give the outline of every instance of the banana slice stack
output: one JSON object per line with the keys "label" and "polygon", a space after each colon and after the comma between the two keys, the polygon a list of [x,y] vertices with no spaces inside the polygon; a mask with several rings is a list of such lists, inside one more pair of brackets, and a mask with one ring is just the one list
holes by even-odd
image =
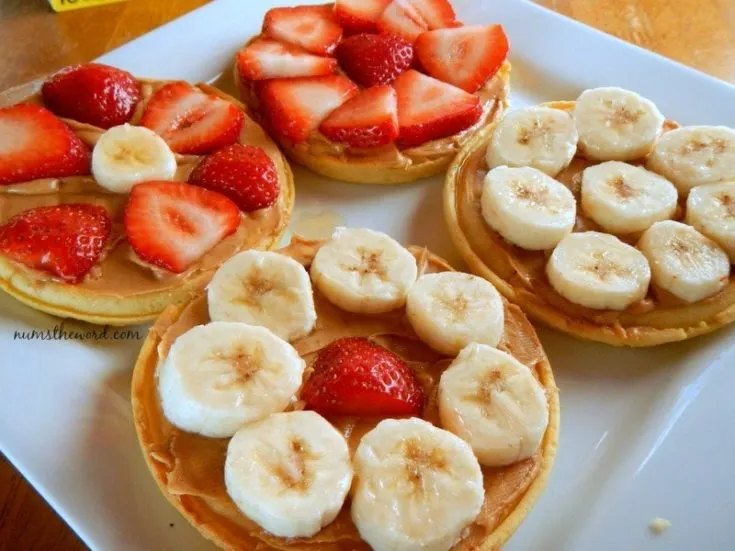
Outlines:
{"label": "banana slice stack", "polygon": [[[473,548],[484,540],[500,544],[511,534],[514,524],[494,533],[500,517],[478,519],[487,500],[531,505],[543,485],[553,459],[558,411],[556,391],[546,358],[531,327],[519,309],[507,305],[493,285],[480,277],[454,271],[427,251],[408,250],[384,233],[366,229],[340,228],[327,243],[297,241],[293,255],[250,250],[233,257],[216,272],[204,296],[173,316],[163,316],[142,352],[134,374],[133,400],[139,437],[150,466],[173,503],[199,528],[199,514],[210,518],[203,532],[225,548],[253,548],[257,540],[285,550],[294,537],[302,542],[361,541],[377,551],[400,550],[442,551]],[[312,370],[299,352],[332,341],[326,335],[347,333],[366,316],[386,328],[381,333],[411,333],[442,370],[433,383],[421,378],[427,398],[423,414],[434,422],[419,418],[352,421],[326,418],[299,405],[300,389]],[[217,439],[229,438],[213,486],[224,485],[220,495],[205,483],[200,491],[187,489],[201,483],[201,475],[186,479],[186,464],[201,473],[210,452],[192,456],[193,450],[217,449]],[[205,513],[190,504],[200,494],[229,496]],[[211,517],[234,506],[220,530]],[[241,536],[233,536],[232,516],[243,519]],[[530,360],[523,364],[508,351],[522,348]],[[159,450],[171,450],[176,478]],[[180,438],[199,443],[177,452]],[[186,499],[179,500],[183,475]],[[297,259],[306,257],[310,272]]]}
{"label": "banana slice stack", "polygon": [[485,136],[475,138],[458,156],[449,173],[445,193],[445,215],[454,240],[468,264],[539,321],[575,335],[618,345],[647,346],[683,339],[709,332],[735,320],[735,289],[730,285],[731,263],[735,261],[735,129],[719,126],[680,127],[666,119],[652,101],[628,89],[605,87],[584,91],[575,102],[558,102],[510,111]]}

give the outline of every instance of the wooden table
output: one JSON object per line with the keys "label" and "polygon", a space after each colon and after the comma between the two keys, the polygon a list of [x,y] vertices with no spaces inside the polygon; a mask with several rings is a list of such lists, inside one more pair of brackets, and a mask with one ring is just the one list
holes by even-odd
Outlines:
{"label": "wooden table", "polygon": [[[132,1],[53,15],[45,0],[0,0],[0,43],[4,52],[0,59],[0,90],[31,80],[69,64],[87,61],[207,2],[207,0]],[[730,82],[735,82],[735,1],[724,0],[538,0],[541,4],[609,33],[677,60]],[[0,551],[22,550],[75,551],[85,547],[5,459],[0,456]]]}

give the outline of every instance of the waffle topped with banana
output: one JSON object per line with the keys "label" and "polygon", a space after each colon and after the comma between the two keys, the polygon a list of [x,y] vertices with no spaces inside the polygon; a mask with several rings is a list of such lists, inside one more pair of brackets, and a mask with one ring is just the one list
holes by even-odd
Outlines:
{"label": "waffle topped with banana", "polygon": [[494,283],[501,292],[534,319],[576,336],[616,345],[649,346],[685,339],[712,331],[735,320],[735,287],[731,280],[731,265],[735,260],[735,130],[722,126],[680,126],[666,118],[652,101],[632,91],[611,87],[585,90],[575,102],[555,102],[511,111],[493,128],[474,138],[456,159],[448,175],[444,195],[445,216],[454,241],[473,271]]}
{"label": "waffle topped with banana", "polygon": [[454,271],[446,262],[423,248],[405,248],[385,234],[367,229],[341,228],[325,243],[294,238],[289,246],[276,252],[246,251],[230,259],[216,272],[205,294],[184,306],[171,306],[154,325],[138,359],[133,376],[132,401],[139,440],[148,465],[165,496],[201,533],[225,549],[374,550],[465,550],[500,546],[522,521],[544,487],[555,454],[559,418],[558,395],[548,360],[532,327],[520,309],[504,300],[492,284],[477,276]]}

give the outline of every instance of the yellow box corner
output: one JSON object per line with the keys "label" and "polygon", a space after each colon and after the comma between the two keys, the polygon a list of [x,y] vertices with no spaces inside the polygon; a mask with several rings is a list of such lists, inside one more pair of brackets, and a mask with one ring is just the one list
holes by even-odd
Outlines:
{"label": "yellow box corner", "polygon": [[56,12],[60,12],[83,8],[91,7],[123,1],[126,0],[49,0],[51,6]]}

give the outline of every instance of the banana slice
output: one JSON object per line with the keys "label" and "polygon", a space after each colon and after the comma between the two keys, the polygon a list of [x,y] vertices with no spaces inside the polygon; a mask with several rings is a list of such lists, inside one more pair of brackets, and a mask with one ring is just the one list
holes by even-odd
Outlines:
{"label": "banana slice", "polygon": [[640,251],[611,235],[591,231],[571,234],[561,241],[551,255],[547,263],[546,272],[550,283],[557,292],[571,302],[590,308],[598,309],[623,310],[631,304],[646,297],[651,277],[651,270],[646,258]]}
{"label": "banana slice", "polygon": [[350,312],[367,314],[382,313],[403,307],[408,290],[415,281],[418,271],[415,258],[410,252],[386,234],[368,229],[355,229],[345,228],[338,231],[333,239],[319,249],[313,260],[311,268],[311,277],[318,290],[322,293],[334,304]]}
{"label": "banana slice", "polygon": [[117,193],[128,193],[136,183],[154,180],[172,180],[177,170],[177,162],[174,154],[164,140],[153,131],[143,127],[125,124],[120,126],[110,128],[100,136],[93,150],[91,167],[93,176],[99,185],[110,191]]}
{"label": "banana slice", "polygon": [[504,328],[504,305],[500,294],[492,284],[477,276],[459,272],[442,272],[421,276],[409,291],[406,306],[407,317],[414,330],[423,341],[436,350],[445,355],[454,356],[470,342],[479,342],[495,347],[502,337]]}
{"label": "banana slice", "polygon": [[362,538],[376,551],[446,551],[455,544],[464,528],[470,524],[480,512],[484,498],[483,476],[480,466],[469,445],[457,436],[418,418],[401,420],[384,420],[362,438],[354,457],[355,480],[351,510],[352,518]]}
{"label": "banana slice", "polygon": [[581,206],[585,214],[607,231],[618,234],[624,234],[643,231],[656,221],[670,219],[676,211],[678,196],[675,186],[664,178],[643,168],[616,161],[609,161],[585,169],[582,176],[581,197]]}
{"label": "banana slice", "polygon": [[486,223],[494,230],[511,243],[527,250],[543,250],[553,248],[567,235],[572,231],[576,218],[576,202],[572,193],[566,186],[534,168],[525,167],[515,168],[501,166],[493,169],[486,175],[481,196],[481,212]]}
{"label": "banana slice", "polygon": [[735,181],[696,187],[689,194],[686,205],[686,222],[714,241],[728,254],[731,264],[735,262]]}
{"label": "banana slice", "polygon": [[691,126],[676,129],[666,133],[661,137],[648,160],[648,168],[666,177],[676,185],[682,195],[686,195],[695,186],[735,179],[735,129],[722,126]]}
{"label": "banana slice", "polygon": [[266,327],[278,336],[291,342],[312,332],[317,317],[309,275],[303,266],[293,258],[273,252],[250,250],[238,254],[227,261],[217,270],[208,287],[207,294],[210,318],[214,321],[234,321]]}
{"label": "banana slice", "polygon": [[471,343],[462,350],[458,356],[441,376],[438,395],[439,412],[442,426],[468,442],[482,465],[490,467],[504,466],[533,456],[539,447],[546,430],[549,416],[547,400],[543,389],[527,367],[508,354],[483,344]]}
{"label": "banana slice", "polygon": [[311,411],[295,411],[286,413],[277,413],[240,429],[229,442],[224,471],[226,490],[239,509],[249,518],[274,535],[287,538],[311,537],[334,520],[341,509],[350,487],[353,475],[348,446],[342,435],[322,417]]}
{"label": "banana slice", "polygon": [[242,323],[218,321],[194,327],[177,338],[171,347],[167,357],[158,369],[158,386],[163,412],[172,424],[183,430],[211,437],[229,437],[245,424],[265,417],[286,408],[301,384],[305,363],[292,346],[265,328],[247,325]]}
{"label": "banana slice", "polygon": [[662,221],[654,224],[643,234],[638,244],[639,248],[649,261],[651,266],[653,283],[659,287],[688,303],[696,302],[715,294],[727,285],[730,271],[730,264],[726,253],[714,242],[690,226],[676,221]]}
{"label": "banana slice", "polygon": [[578,134],[571,116],[565,111],[542,106],[535,106],[515,110],[506,114],[496,126],[486,158],[490,168],[506,165],[513,167],[528,166],[539,170],[553,177],[567,167],[576,153]]}
{"label": "banana slice", "polygon": [[579,148],[587,158],[601,161],[612,160],[626,161],[643,158],[650,152],[662,132],[665,119],[654,103],[634,92],[616,87],[604,87],[584,91],[577,99],[573,116],[579,135]]}

